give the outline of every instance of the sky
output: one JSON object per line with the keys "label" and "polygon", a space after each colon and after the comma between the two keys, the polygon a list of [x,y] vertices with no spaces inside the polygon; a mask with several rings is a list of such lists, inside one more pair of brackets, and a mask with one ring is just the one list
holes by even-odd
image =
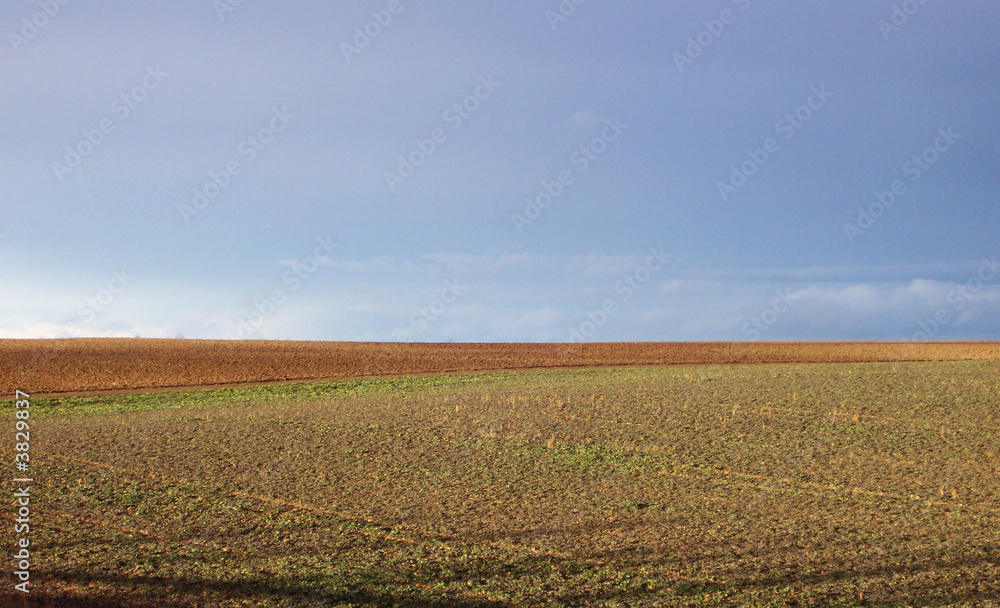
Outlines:
{"label": "sky", "polygon": [[492,3],[397,0],[350,2],[231,0],[0,0],[0,277],[0,338],[119,337],[400,341],[998,340],[1000,330],[1000,4],[985,0],[868,0],[848,3],[745,0],[508,0]]}

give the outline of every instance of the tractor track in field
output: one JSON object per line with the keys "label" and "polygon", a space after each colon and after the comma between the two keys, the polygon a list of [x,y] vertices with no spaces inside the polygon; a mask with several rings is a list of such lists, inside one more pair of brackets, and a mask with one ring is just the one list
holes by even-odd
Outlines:
{"label": "tractor track in field", "polygon": [[[518,555],[552,559],[581,564],[611,567],[620,570],[651,573],[666,579],[683,582],[709,582],[723,586],[725,582],[712,579],[699,580],[660,568],[640,567],[554,550],[541,550],[528,547],[512,542],[484,541],[397,523],[391,524],[368,517],[328,510],[317,506],[239,491],[224,492],[228,497],[249,499],[261,503],[314,514],[340,521],[376,527],[381,531],[376,533],[359,530],[340,530],[343,533],[408,545],[420,545],[458,554],[457,549],[449,543],[489,549]],[[163,484],[205,490],[193,481],[171,478],[78,458],[53,455],[45,460],[64,461]],[[145,530],[127,529],[83,519],[75,516],[57,513],[56,515],[90,524],[159,540],[166,540]],[[394,529],[437,542],[406,538],[385,532]],[[484,559],[503,561],[502,557],[495,555],[479,555]],[[204,543],[194,543],[206,547],[211,546]]]}

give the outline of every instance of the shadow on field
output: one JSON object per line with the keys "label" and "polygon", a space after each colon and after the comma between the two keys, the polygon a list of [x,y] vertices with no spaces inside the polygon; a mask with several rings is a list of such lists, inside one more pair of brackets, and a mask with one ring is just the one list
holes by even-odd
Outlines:
{"label": "shadow on field", "polygon": [[[13,608],[189,608],[194,605],[206,606],[243,601],[259,602],[263,606],[269,601],[282,600],[296,606],[326,606],[343,602],[357,603],[366,606],[428,608],[504,608],[513,604],[494,600],[446,596],[430,599],[417,597],[418,593],[410,594],[377,590],[387,581],[377,580],[352,582],[347,590],[329,591],[322,589],[323,577],[308,577],[257,579],[231,582],[106,574],[61,573],[57,576],[42,577],[34,580],[31,603],[22,603],[23,597],[9,600],[0,594],[0,608]],[[92,597],[78,597],[46,593],[46,587],[68,587],[111,588],[103,594],[95,589]]]}
{"label": "shadow on field", "polygon": [[[660,553],[638,549],[625,549],[600,552],[588,556],[612,563],[673,568],[682,564],[690,567],[694,563],[703,563],[714,579],[728,581],[722,588],[760,593],[782,588],[805,592],[822,589],[839,584],[842,592],[863,589],[868,602],[859,605],[907,606],[929,608],[959,605],[980,605],[1000,598],[1000,580],[996,577],[1000,566],[1000,546],[987,544],[953,547],[951,555],[928,550],[906,554],[907,563],[878,564],[870,561],[853,568],[831,563],[825,571],[823,564],[812,564],[809,568],[819,573],[755,574],[735,568],[712,569],[712,565],[731,555],[726,543],[712,542],[719,550],[715,556],[711,552],[693,559],[682,558],[666,559]],[[759,563],[767,564],[766,557],[758,556]]]}
{"label": "shadow on field", "polygon": [[[855,580],[864,581],[867,595],[873,602],[903,602],[906,606],[935,607],[969,603],[976,606],[985,601],[996,601],[1000,594],[1000,582],[997,578],[997,566],[1000,562],[1000,546],[979,544],[961,547],[962,555],[945,555],[931,551],[916,552],[908,556],[910,563],[901,563],[877,565],[867,564],[854,569],[842,569],[816,574],[756,577],[740,586],[766,588],[785,586],[813,586]],[[941,575],[959,569],[976,569],[972,575],[958,572],[953,572],[946,583]],[[912,589],[900,586],[900,581],[919,581]],[[955,589],[954,584],[961,584],[960,589]],[[733,572],[733,578],[738,579],[739,575]],[[924,575],[921,585],[918,577]]]}
{"label": "shadow on field", "polygon": [[[868,602],[877,605],[904,605],[930,608],[964,603],[978,605],[1000,597],[1000,584],[996,579],[1000,546],[988,542],[952,544],[943,550],[926,549],[906,554],[904,545],[889,543],[894,562],[887,563],[861,557],[853,563],[835,550],[816,563],[781,574],[764,570],[779,563],[778,554],[764,551],[733,562],[730,542],[705,542],[703,556],[670,555],[640,544],[581,555],[579,559],[541,554],[500,559],[474,556],[460,569],[453,563],[445,570],[438,561],[424,561],[421,565],[398,561],[395,568],[369,567],[364,570],[322,574],[297,565],[285,569],[282,576],[254,573],[250,563],[223,561],[225,569],[215,578],[190,575],[193,562],[174,563],[173,576],[134,575],[113,567],[67,568],[32,576],[32,595],[29,604],[0,590],[0,608],[188,608],[192,606],[244,605],[325,606],[347,603],[374,607],[453,608],[502,608],[519,603],[461,594],[466,580],[491,580],[510,593],[525,593],[528,588],[550,595],[518,599],[523,603],[551,601],[555,605],[600,606],[616,602],[645,607],[692,599],[714,592],[753,604],[779,599],[778,589],[793,589],[804,596],[815,593],[822,601],[847,600],[846,605],[869,605],[851,603],[851,594],[863,589]],[[501,542],[560,532],[581,536],[636,531],[639,522],[626,520],[567,526],[510,535],[484,535]],[[639,567],[658,566],[671,573],[694,563],[715,581],[666,582],[662,579],[647,589]],[[107,545],[117,555],[143,555],[150,549],[144,542],[129,550],[123,541]],[[805,556],[797,552],[780,560],[787,564]],[[430,585],[441,582],[448,590],[432,590]],[[56,593],[71,588],[78,597]],[[606,567],[585,560],[602,559]]]}
{"label": "shadow on field", "polygon": [[[747,593],[756,600],[779,589],[793,589],[800,593],[832,594],[827,600],[849,599],[851,593],[863,588],[868,602],[857,605],[894,605],[930,608],[958,605],[976,605],[1000,599],[1000,581],[996,578],[1000,565],[1000,545],[982,543],[951,547],[949,552],[927,550],[905,553],[899,545],[896,559],[906,562],[879,563],[872,559],[853,567],[840,563],[813,563],[808,569],[816,573],[803,573],[806,567],[784,574],[754,572],[750,569],[728,567],[712,568],[732,559],[733,542],[707,540],[698,547],[708,551],[698,556],[678,554],[668,555],[648,547],[627,545],[620,548],[587,553],[586,558],[634,568],[653,566],[672,571],[682,568],[688,571],[693,564],[701,564],[711,579],[727,582],[719,585],[709,582],[681,583],[673,588],[674,594],[695,596],[710,591],[729,591],[736,595]],[[611,532],[631,533],[643,527],[642,522],[616,521],[570,526],[509,534],[484,535],[479,539],[497,542],[526,541],[552,534],[568,532],[580,536]],[[568,605],[588,605],[607,600],[640,599],[636,594],[627,598],[589,594],[558,597]],[[748,556],[759,567],[775,562],[764,555]],[[833,585],[838,591],[829,591]]]}
{"label": "shadow on field", "polygon": [[[0,608],[183,608],[248,603],[261,606],[275,604],[303,607],[338,605],[343,603],[390,608],[501,608],[522,604],[443,592],[434,597],[429,589],[399,589],[400,572],[370,573],[338,581],[328,576],[292,576],[222,581],[198,578],[137,576],[107,572],[95,574],[64,570],[55,575],[33,577],[33,595],[29,603],[0,593]],[[962,604],[977,605],[997,599],[999,590],[990,568],[1000,562],[998,547],[982,546],[969,548],[980,554],[975,557],[952,559],[915,554],[916,563],[861,567],[809,574],[790,573],[785,576],[754,576],[747,572],[718,572],[712,577],[728,581],[722,584],[705,581],[681,582],[656,592],[634,587],[627,590],[618,585],[592,587],[571,585],[550,596],[530,598],[538,603],[548,599],[565,606],[599,606],[614,602],[654,607],[669,598],[682,600],[718,592],[755,603],[773,600],[778,589],[793,590],[808,598],[812,591],[825,601],[847,600],[847,605],[904,605],[928,608]],[[505,572],[474,569],[464,574],[471,579],[482,573],[492,580],[508,575],[511,590],[518,588],[517,579],[541,565],[529,559],[505,565]],[[974,568],[973,579],[958,572],[946,578],[961,586],[944,585],[941,573],[961,568]],[[73,588],[87,597],[57,595],[47,590]],[[571,571],[583,565],[570,560],[559,560],[559,570]],[[851,596],[863,587],[868,603],[851,604]],[[424,585],[439,582],[425,572],[412,573]],[[896,584],[913,576],[913,586]],[[323,589],[332,583],[337,589]],[[546,562],[544,569],[556,567]]]}

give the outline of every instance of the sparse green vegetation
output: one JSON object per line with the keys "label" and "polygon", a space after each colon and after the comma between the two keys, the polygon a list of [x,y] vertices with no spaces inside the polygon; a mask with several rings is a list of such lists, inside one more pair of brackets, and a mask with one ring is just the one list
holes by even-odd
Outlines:
{"label": "sparse green vegetation", "polygon": [[276,385],[231,389],[33,400],[33,471],[37,488],[37,598],[77,599],[81,606],[420,606],[996,606],[1000,588],[1000,362],[722,366],[538,371]]}

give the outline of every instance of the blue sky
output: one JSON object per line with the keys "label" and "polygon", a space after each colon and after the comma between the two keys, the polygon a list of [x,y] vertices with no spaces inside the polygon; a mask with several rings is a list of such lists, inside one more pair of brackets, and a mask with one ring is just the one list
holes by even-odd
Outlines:
{"label": "blue sky", "polygon": [[1000,5],[988,1],[813,3],[756,0],[581,2],[507,0],[501,3],[378,1],[352,3],[185,0],[120,1],[6,0],[0,13],[0,266],[6,289],[0,304],[0,337],[110,336],[443,341],[882,339],[1000,339],[1000,39]]}

